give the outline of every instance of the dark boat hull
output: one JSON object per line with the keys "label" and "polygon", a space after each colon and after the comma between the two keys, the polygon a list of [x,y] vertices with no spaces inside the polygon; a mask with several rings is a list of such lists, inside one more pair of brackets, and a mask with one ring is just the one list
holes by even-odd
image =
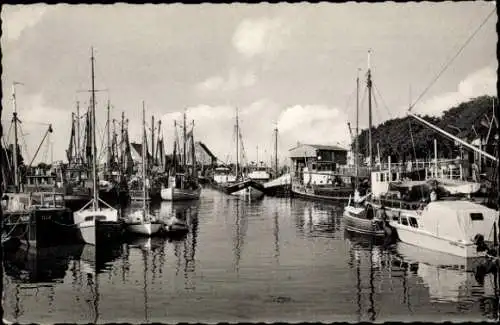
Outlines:
{"label": "dark boat hull", "polygon": [[296,197],[306,199],[321,201],[331,201],[335,202],[342,201],[348,201],[349,197],[353,195],[353,190],[349,188],[344,188],[334,191],[328,191],[328,193],[323,192],[319,192],[316,190],[312,191],[306,191],[303,187],[299,186],[293,186],[291,190],[292,194],[292,197]]}
{"label": "dark boat hull", "polygon": [[4,224],[7,233],[10,233],[10,236],[19,238],[23,244],[35,247],[49,247],[64,244],[71,244],[75,243],[78,236],[78,229],[74,222],[73,215],[70,209],[64,208],[38,208],[16,213],[6,213]]}
{"label": "dark boat hull", "polygon": [[227,184],[219,185],[222,191],[223,191],[227,194],[232,194],[247,188],[248,187],[252,187],[264,193],[266,191],[265,190],[264,186],[260,183],[253,180],[244,180],[244,181],[232,183]]}
{"label": "dark boat hull", "polygon": [[383,221],[375,220],[370,220],[356,217],[352,215],[348,215],[344,212],[343,220],[344,226],[346,230],[362,234],[370,235],[378,237],[385,237],[385,231],[383,225]]}

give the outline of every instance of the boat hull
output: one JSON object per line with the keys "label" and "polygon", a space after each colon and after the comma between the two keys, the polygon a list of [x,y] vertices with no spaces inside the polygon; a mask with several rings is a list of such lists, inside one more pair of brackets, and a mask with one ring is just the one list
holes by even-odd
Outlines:
{"label": "boat hull", "polygon": [[81,241],[87,244],[94,245],[98,246],[98,245],[110,243],[114,242],[120,239],[123,233],[123,227],[121,223],[116,221],[100,221],[98,220],[92,223],[86,224],[80,226]]}
{"label": "boat hull", "polygon": [[161,196],[162,200],[169,201],[175,201],[194,200],[199,199],[201,194],[201,186],[197,186],[199,187],[194,190],[192,189],[182,189],[170,187],[161,189]]}
{"label": "boat hull", "polygon": [[363,234],[366,234],[378,237],[383,237],[386,235],[386,231],[384,229],[384,225],[382,220],[375,219],[371,219],[363,218],[363,215],[366,214],[365,209],[360,207],[346,206],[344,210],[343,216],[343,220],[344,226],[346,230]]}
{"label": "boat hull", "polygon": [[252,200],[255,200],[263,197],[265,193],[261,190],[252,186],[248,186],[244,188],[231,193],[229,194],[240,198]]}
{"label": "boat hull", "polygon": [[350,196],[352,196],[354,191],[351,189],[347,189],[344,191],[331,192],[329,195],[323,195],[317,194],[313,191],[308,191],[302,186],[292,186],[291,192],[293,197],[296,197],[306,199],[321,201],[332,201],[336,202],[341,201],[348,201]]}
{"label": "boat hull", "polygon": [[162,227],[162,223],[146,222],[144,223],[139,223],[127,224],[126,228],[129,233],[137,235],[148,236],[154,235],[160,231]]}
{"label": "boat hull", "polygon": [[68,208],[36,208],[25,211],[10,212],[8,211],[4,212],[4,224],[5,230],[9,233],[11,238],[18,238],[22,244],[34,247],[49,247],[64,244],[71,244],[77,242],[78,230],[74,223],[73,214]]}
{"label": "boat hull", "polygon": [[118,220],[118,213],[117,209],[105,208],[94,211],[90,209],[86,210],[81,210],[74,213],[75,224],[76,224],[80,231],[80,240],[87,244],[96,245],[112,242],[120,238],[123,233],[123,223]]}
{"label": "boat hull", "polygon": [[464,258],[479,258],[484,256],[484,253],[477,253],[476,245],[463,243],[438,237],[424,231],[420,231],[406,227],[392,221],[390,225],[396,229],[399,239],[403,242],[414,246],[418,246],[425,249],[439,252],[457,256]]}

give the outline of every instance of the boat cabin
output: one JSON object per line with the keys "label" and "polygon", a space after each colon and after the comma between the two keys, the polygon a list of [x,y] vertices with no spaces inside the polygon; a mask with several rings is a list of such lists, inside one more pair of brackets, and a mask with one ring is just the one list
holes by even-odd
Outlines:
{"label": "boat cabin", "polygon": [[37,192],[35,193],[5,193],[2,198],[2,209],[6,212],[22,212],[32,208],[65,208],[65,203],[63,194],[52,192]]}
{"label": "boat cabin", "polygon": [[236,180],[236,176],[232,173],[231,174],[231,169],[227,167],[218,167],[214,169],[214,174],[213,178],[216,183],[224,183],[233,182]]}
{"label": "boat cabin", "polygon": [[252,165],[249,167],[249,171],[248,176],[249,178],[256,181],[267,182],[271,177],[269,172],[269,168],[261,164],[260,166],[256,165]]}

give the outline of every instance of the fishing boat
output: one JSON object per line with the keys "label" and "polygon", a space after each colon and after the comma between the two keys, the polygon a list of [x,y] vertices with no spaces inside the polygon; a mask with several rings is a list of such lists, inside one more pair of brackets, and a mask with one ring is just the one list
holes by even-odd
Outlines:
{"label": "fishing boat", "polygon": [[[168,184],[161,189],[161,196],[162,200],[169,201],[196,200],[200,198],[202,188],[198,181],[196,165],[195,149],[193,132],[194,124],[189,134],[186,134],[186,115],[184,112],[183,135],[183,153],[182,166],[179,166],[176,162],[177,158],[176,151],[178,139],[176,130],[176,138],[174,145],[174,152],[173,157],[174,161],[174,165],[168,178]],[[191,165],[188,169],[187,160],[187,139],[190,139]],[[173,126],[176,128],[176,122]]]}
{"label": "fishing boat", "polygon": [[222,184],[221,189],[227,194],[240,197],[240,198],[253,200],[258,199],[263,197],[265,189],[264,186],[260,183],[251,179],[242,179],[242,180],[231,183]]}
{"label": "fishing boat", "polygon": [[291,190],[292,196],[307,199],[322,201],[348,201],[350,196],[353,194],[353,187],[352,180],[350,176],[343,175],[336,170],[336,164],[328,161],[318,161],[314,162],[308,162],[309,166],[304,167],[301,172],[302,176],[301,178],[293,178]]}
{"label": "fishing boat", "polygon": [[[69,242],[75,237],[75,230],[72,213],[65,205],[63,195],[57,192],[57,186],[55,179],[51,173],[41,175],[40,170],[31,166],[37,154],[38,150],[27,166],[23,164],[18,143],[17,129],[20,122],[17,113],[15,81],[12,88],[14,143],[10,150],[1,155],[3,160],[0,166],[5,177],[3,179],[6,189],[1,198],[1,208],[3,212],[2,226],[2,244],[11,241],[33,247],[46,247]],[[39,149],[53,129],[50,124],[40,144]],[[38,174],[32,173],[34,169],[39,171]],[[27,181],[23,183],[23,175]]]}
{"label": "fishing boat", "polygon": [[[118,211],[104,201],[99,198],[98,191],[97,168],[96,135],[95,128],[96,124],[95,105],[94,72],[94,57],[92,48],[91,59],[91,76],[92,86],[91,93],[92,95],[91,100],[92,108],[91,112],[92,138],[92,160],[93,182],[93,199],[82,208],[74,213],[74,221],[80,230],[81,238],[85,243],[98,246],[100,243],[114,240],[122,234],[122,224],[118,219]],[[102,203],[103,207],[98,204]]]}
{"label": "fishing boat", "polygon": [[5,233],[2,234],[2,241],[6,241],[14,238],[18,238],[22,244],[32,247],[47,247],[62,244],[69,244],[74,243],[78,234],[74,224],[73,216],[71,210],[64,205],[64,199],[62,194],[47,192],[41,192],[37,193],[4,193],[2,198],[3,222]]}
{"label": "fishing boat", "polygon": [[[229,195],[236,196],[242,199],[254,200],[262,198],[266,192],[263,184],[255,180],[249,178],[248,175],[244,175],[240,169],[240,163],[239,159],[240,153],[240,144],[241,142],[243,157],[244,155],[244,148],[243,150],[241,131],[239,126],[238,111],[236,107],[236,122],[235,126],[236,134],[236,170],[234,175],[233,175],[225,169],[225,178],[217,178],[222,181],[218,183],[214,177],[214,187]],[[220,168],[219,171],[223,171]]]}
{"label": "fishing boat", "polygon": [[[349,201],[343,212],[343,222],[346,230],[378,237],[384,237],[387,233],[391,231],[390,228],[384,226],[386,221],[382,219],[382,214],[376,212],[370,204],[366,204],[366,199],[370,196],[370,192],[361,198],[360,194],[359,173],[359,161],[359,144],[358,135],[359,129],[358,125],[359,117],[359,76],[357,76],[356,81],[356,133],[354,149],[355,179],[355,187],[353,199],[349,198]],[[368,67],[367,78],[367,82],[369,94],[369,98],[371,101],[371,72],[370,67]],[[371,114],[371,103],[369,103],[370,116]],[[371,148],[371,137],[369,145]],[[349,128],[350,130],[350,124],[348,124]]]}
{"label": "fishing boat", "polygon": [[[133,213],[127,218],[125,222],[127,231],[133,234],[149,236],[153,235],[159,232],[163,224],[160,222],[153,216],[147,211],[146,196],[146,175],[145,171],[147,170],[146,158],[146,148],[145,143],[146,139],[145,132],[145,128],[143,127],[142,163],[142,171],[143,196],[142,209],[138,210]],[[143,125],[145,125],[145,114],[144,101],[143,104]]]}

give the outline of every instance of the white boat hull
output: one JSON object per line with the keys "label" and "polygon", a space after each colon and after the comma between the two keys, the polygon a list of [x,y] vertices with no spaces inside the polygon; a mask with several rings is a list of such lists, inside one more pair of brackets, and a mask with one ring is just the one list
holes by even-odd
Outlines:
{"label": "white boat hull", "polygon": [[149,236],[153,235],[159,232],[161,228],[162,224],[161,223],[157,223],[145,222],[147,223],[128,224],[127,227],[127,231],[134,234]]}
{"label": "white boat hull", "polygon": [[74,220],[80,231],[81,238],[86,244],[96,245],[98,240],[110,240],[115,237],[121,230],[121,226],[118,221],[118,213],[117,209],[106,208],[95,211],[91,209],[87,209],[76,211],[74,214]]}
{"label": "white boat hull", "polygon": [[161,191],[161,196],[162,200],[169,201],[195,200],[200,198],[201,192],[201,187],[198,187],[198,188],[194,190],[190,189],[182,189],[170,187],[166,188],[162,188]]}
{"label": "white boat hull", "polygon": [[463,258],[476,258],[484,256],[484,252],[478,253],[476,251],[476,245],[472,243],[463,243],[453,240],[435,236],[423,230],[413,229],[410,228],[391,221],[390,225],[396,229],[399,239],[403,242],[412,245],[421,247],[426,249],[462,257]]}
{"label": "white boat hull", "polygon": [[264,196],[264,192],[260,190],[250,186],[247,187],[232,193],[230,194],[244,199],[248,199],[253,200],[258,199]]}

